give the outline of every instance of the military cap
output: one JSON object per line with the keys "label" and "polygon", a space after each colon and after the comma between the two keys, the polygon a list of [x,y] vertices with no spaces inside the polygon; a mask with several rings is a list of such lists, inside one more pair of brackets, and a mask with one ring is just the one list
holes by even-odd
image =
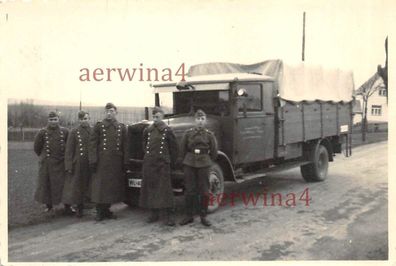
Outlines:
{"label": "military cap", "polygon": [[206,117],[206,115],[204,111],[200,109],[198,109],[195,114],[196,119],[198,117]]}
{"label": "military cap", "polygon": [[49,111],[48,118],[51,118],[58,117],[60,116],[56,113],[58,112],[52,111],[50,113]]}
{"label": "military cap", "polygon": [[78,119],[82,120],[84,118],[86,114],[90,114],[87,112],[82,110],[78,112]]}
{"label": "military cap", "polygon": [[116,111],[117,109],[117,107],[112,103],[107,103],[105,107],[105,109],[109,109],[114,108]]}
{"label": "military cap", "polygon": [[153,115],[157,113],[161,113],[164,114],[164,112],[162,108],[158,106],[156,106],[152,109],[152,113]]}

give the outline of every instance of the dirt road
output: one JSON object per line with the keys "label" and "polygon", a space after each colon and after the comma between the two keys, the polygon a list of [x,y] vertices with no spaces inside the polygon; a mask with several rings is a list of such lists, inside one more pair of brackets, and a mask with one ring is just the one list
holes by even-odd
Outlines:
{"label": "dirt road", "polygon": [[[74,261],[170,261],[193,260],[304,260],[320,259],[343,260],[388,259],[388,222],[387,141],[354,148],[352,157],[348,158],[338,155],[330,165],[328,180],[320,183],[305,183],[300,176],[299,169],[273,174],[261,179],[241,184],[228,184],[225,192],[246,196],[236,198],[234,205],[230,202],[209,217],[213,224],[211,228],[204,228],[197,220],[193,225],[171,228],[161,224],[145,224],[147,213],[139,209],[132,210],[121,204],[113,207],[120,219],[94,223],[92,212],[81,220],[71,217],[57,218],[45,223],[12,229],[9,233],[9,262],[25,261],[57,261],[61,262]],[[250,195],[260,195],[263,191],[267,193],[267,205],[263,196],[254,204],[248,200]],[[275,197],[275,206],[271,206],[271,194],[278,193]],[[306,205],[304,190],[309,193],[309,206]],[[282,197],[282,206],[279,206],[279,197]],[[177,199],[180,208],[182,199]],[[296,195],[295,206],[292,199]]]}

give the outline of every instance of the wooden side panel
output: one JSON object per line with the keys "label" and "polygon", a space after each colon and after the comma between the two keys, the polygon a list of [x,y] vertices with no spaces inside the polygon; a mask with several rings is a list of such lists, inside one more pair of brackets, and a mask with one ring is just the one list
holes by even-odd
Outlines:
{"label": "wooden side panel", "polygon": [[343,103],[338,105],[339,122],[338,129],[340,134],[344,134],[350,132],[351,132],[351,127],[350,129],[351,123],[351,104],[349,103]]}
{"label": "wooden side panel", "polygon": [[322,106],[323,132],[323,136],[325,137],[330,136],[337,135],[337,128],[338,130],[337,121],[337,105],[332,103],[323,103]]}
{"label": "wooden side panel", "polygon": [[284,129],[283,127],[284,133],[283,131],[284,137],[284,144],[293,143],[303,141],[303,128],[302,113],[302,109],[301,104],[292,104],[287,102],[283,108],[283,116],[284,122],[283,120]]}
{"label": "wooden side panel", "polygon": [[315,139],[349,133],[351,125],[351,105],[348,103],[312,102],[302,102],[294,104],[287,102],[280,110],[279,116],[280,120],[279,133],[279,144],[276,155],[280,157],[293,158],[299,155],[298,150],[298,146],[293,146],[294,144]]}
{"label": "wooden side panel", "polygon": [[304,104],[304,125],[305,141],[320,138],[321,136],[321,115],[320,104],[316,102],[312,102],[314,103]]}

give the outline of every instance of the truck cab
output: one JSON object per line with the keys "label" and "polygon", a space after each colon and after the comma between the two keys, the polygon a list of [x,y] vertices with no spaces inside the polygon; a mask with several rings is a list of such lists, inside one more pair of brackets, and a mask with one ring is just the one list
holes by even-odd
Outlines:
{"label": "truck cab", "polygon": [[[328,161],[332,160],[334,153],[341,152],[342,132],[338,131],[330,136],[320,129],[321,135],[313,135],[309,138],[285,131],[300,130],[298,126],[293,129],[293,123],[304,124],[300,108],[303,104],[290,103],[285,103],[279,98],[277,81],[270,76],[248,73],[228,73],[188,77],[183,82],[169,82],[152,85],[155,96],[155,105],[160,106],[165,110],[165,122],[171,127],[179,143],[185,131],[194,126],[194,114],[196,110],[201,109],[207,114],[207,128],[215,134],[219,146],[218,159],[213,163],[210,173],[210,193],[216,198],[224,192],[224,181],[239,182],[262,176],[267,172],[273,170],[301,166],[304,179],[308,181],[319,181],[324,179],[327,174]],[[130,165],[127,176],[128,198],[126,202],[131,205],[137,204],[142,175],[141,171],[143,157],[142,136],[143,130],[151,123],[147,120],[128,126]],[[173,169],[171,174],[173,187],[175,194],[182,194],[184,189],[183,180],[183,173],[181,169]],[[313,163],[318,168],[318,162],[314,162],[312,153],[317,153],[318,146],[325,147],[325,156],[321,156],[322,176],[313,173]],[[308,114],[321,122],[325,115],[323,111]],[[209,205],[209,212],[217,209],[219,204],[218,200]],[[322,110],[322,103],[311,103],[310,108]],[[344,118],[343,124],[349,124],[349,117]]]}

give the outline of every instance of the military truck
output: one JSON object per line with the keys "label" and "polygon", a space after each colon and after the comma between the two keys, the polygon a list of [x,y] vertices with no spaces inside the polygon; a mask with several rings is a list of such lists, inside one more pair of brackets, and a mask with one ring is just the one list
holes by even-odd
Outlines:
{"label": "military truck", "polygon": [[[277,171],[300,166],[302,177],[308,182],[324,181],[327,177],[329,162],[333,161],[336,154],[344,152],[347,156],[351,155],[352,102],[353,81],[352,72],[344,72],[337,69],[327,70],[317,66],[313,67],[302,64],[291,66],[280,60],[270,60],[251,65],[223,63],[210,63],[191,66],[185,81],[160,83],[152,85],[155,96],[155,105],[162,106],[167,112],[164,120],[173,130],[179,142],[185,130],[194,126],[194,112],[200,108],[207,113],[208,128],[215,133],[219,146],[218,159],[212,166],[210,172],[210,192],[215,197],[224,191],[224,181],[241,182],[262,176],[271,171]],[[131,165],[127,175],[128,197],[127,203],[132,205],[137,204],[142,175],[141,171],[143,157],[142,132],[151,122],[143,121],[128,127],[129,147]],[[183,171],[175,168],[172,172],[172,183],[175,194],[183,194]],[[219,202],[214,200],[208,209],[212,211],[218,208]]]}

